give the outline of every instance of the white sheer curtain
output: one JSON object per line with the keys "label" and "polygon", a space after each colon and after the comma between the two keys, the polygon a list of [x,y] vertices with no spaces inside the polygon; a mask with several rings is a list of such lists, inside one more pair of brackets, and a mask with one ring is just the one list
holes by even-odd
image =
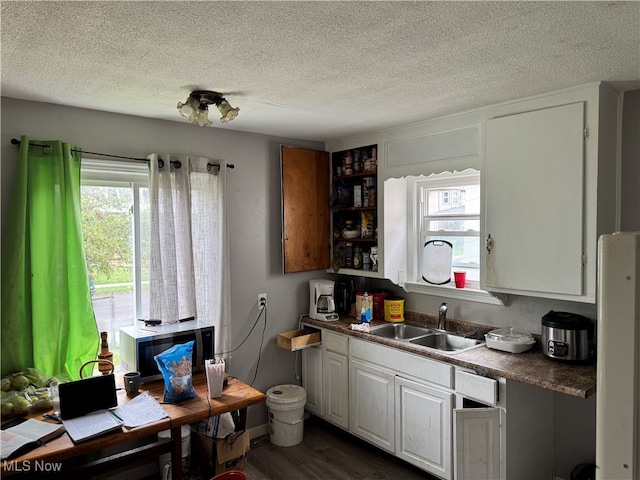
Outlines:
{"label": "white sheer curtain", "polygon": [[[193,157],[150,154],[150,163],[150,294],[150,318],[169,323],[191,317],[215,325],[215,352],[220,353],[229,351],[230,331],[230,286],[228,256],[226,252],[228,247],[225,214],[226,172],[226,162],[199,157]],[[160,168],[157,160],[162,160],[164,166]]]}

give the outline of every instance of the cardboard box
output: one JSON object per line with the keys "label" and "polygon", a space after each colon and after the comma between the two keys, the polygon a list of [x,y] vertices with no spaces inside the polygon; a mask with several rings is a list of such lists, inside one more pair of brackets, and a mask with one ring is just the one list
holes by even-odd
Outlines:
{"label": "cardboard box", "polygon": [[245,470],[247,463],[247,456],[250,449],[250,439],[248,431],[244,430],[239,432],[235,432],[222,439],[214,439],[201,432],[192,432],[192,472],[201,478],[210,478],[216,475],[229,470]]}
{"label": "cardboard box", "polygon": [[298,350],[312,346],[321,344],[321,334],[320,330],[315,329],[307,327],[308,328],[285,332],[277,335],[277,346],[290,351]]}

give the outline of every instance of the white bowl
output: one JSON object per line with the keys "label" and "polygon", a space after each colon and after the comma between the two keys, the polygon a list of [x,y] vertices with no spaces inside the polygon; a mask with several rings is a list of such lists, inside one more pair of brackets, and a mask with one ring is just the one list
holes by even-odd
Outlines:
{"label": "white bowl", "polygon": [[347,230],[343,231],[343,237],[349,239],[357,238],[360,237],[360,231],[358,230]]}
{"label": "white bowl", "polygon": [[489,348],[514,353],[521,353],[530,350],[536,342],[533,336],[526,332],[517,331],[511,328],[493,330],[485,335],[486,345]]}

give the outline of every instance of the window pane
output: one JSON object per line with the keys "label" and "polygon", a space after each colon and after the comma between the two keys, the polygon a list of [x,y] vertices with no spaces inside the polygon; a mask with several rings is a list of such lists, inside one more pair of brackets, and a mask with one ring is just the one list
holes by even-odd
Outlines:
{"label": "window pane", "polygon": [[[436,236],[426,236],[424,241],[425,243],[431,240],[442,240],[450,242],[453,246],[452,271],[467,271],[467,281],[479,281],[479,263],[480,241],[478,236],[473,237],[440,235]],[[453,272],[451,277],[453,280]]]}
{"label": "window pane", "polygon": [[[434,188],[428,188],[427,201],[427,216],[454,215],[480,215],[480,185],[475,185],[470,185],[454,186]],[[450,201],[453,197],[454,201]]]}
{"label": "window pane", "polygon": [[431,220],[425,219],[426,229],[432,232],[443,231],[450,231],[461,232],[472,231],[479,232],[480,228],[480,223],[479,219],[469,219]]}
{"label": "window pane", "polygon": [[135,318],[135,309],[133,265],[133,236],[131,209],[133,202],[132,187],[98,186],[82,186],[82,226],[94,311],[99,331],[107,331],[110,349],[114,355],[114,365],[120,365],[119,348],[119,329],[123,326],[131,325]]}
{"label": "window pane", "polygon": [[139,239],[140,249],[139,254],[133,259],[139,258],[140,270],[140,281],[136,283],[140,285],[140,295],[137,296],[139,302],[137,318],[149,318],[149,293],[150,263],[150,214],[149,189],[145,187],[138,190],[140,229]]}

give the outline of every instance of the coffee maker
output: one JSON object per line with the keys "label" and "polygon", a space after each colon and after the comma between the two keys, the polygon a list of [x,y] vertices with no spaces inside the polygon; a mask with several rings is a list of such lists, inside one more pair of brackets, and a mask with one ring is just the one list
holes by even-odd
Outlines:
{"label": "coffee maker", "polygon": [[310,280],[310,306],[309,317],[313,319],[328,321],[334,321],[339,319],[339,315],[336,313],[334,297],[334,281],[329,280],[319,279],[319,280]]}

